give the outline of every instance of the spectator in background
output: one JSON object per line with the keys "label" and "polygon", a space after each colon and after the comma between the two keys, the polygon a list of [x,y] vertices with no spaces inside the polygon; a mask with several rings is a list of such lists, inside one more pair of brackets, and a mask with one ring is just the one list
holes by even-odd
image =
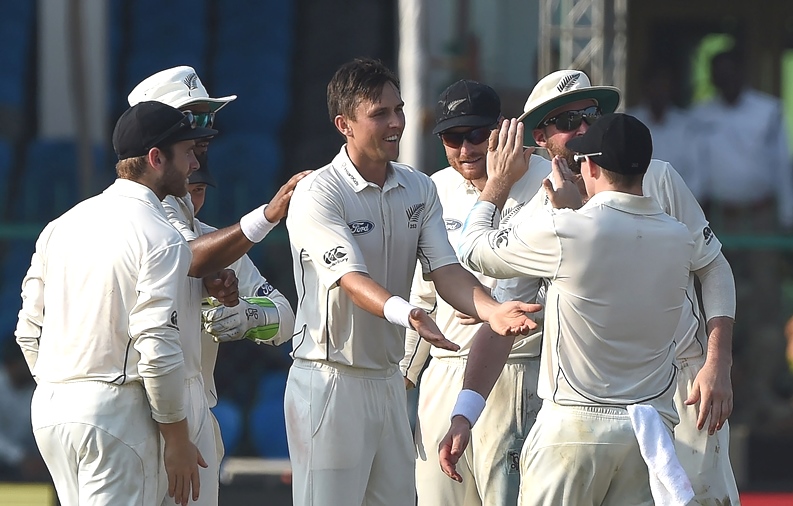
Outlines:
{"label": "spectator in background", "polygon": [[31,426],[31,414],[30,407],[35,384],[22,352],[13,339],[7,341],[2,353],[2,368],[0,368],[0,481],[23,481],[30,482],[50,480],[45,464],[37,449]]}
{"label": "spectator in background", "polygon": [[707,175],[703,169],[694,163],[690,140],[692,133],[689,129],[690,124],[688,111],[676,106],[673,101],[674,89],[679,79],[671,65],[663,64],[651,65],[643,74],[644,78],[641,103],[627,112],[646,124],[651,131],[653,142],[653,158],[668,161],[675,167],[697,200],[703,203],[707,184]]}
{"label": "spectator in background", "polygon": [[[793,173],[781,100],[745,86],[745,64],[736,48],[715,55],[711,62],[711,80],[717,91],[715,98],[694,108],[691,115],[696,167],[704,169],[708,179],[707,200],[703,206],[716,235],[773,235],[793,227]],[[738,313],[736,317],[735,338],[735,375],[746,379],[736,383],[735,404],[742,407],[736,414],[758,420],[787,415],[778,411],[779,401],[772,393],[772,378],[780,371],[767,365],[769,355],[781,356],[785,347],[780,330],[783,323],[780,310],[781,290],[779,279],[782,259],[776,250],[751,244],[749,249],[726,250],[725,255],[733,267],[736,280]]]}

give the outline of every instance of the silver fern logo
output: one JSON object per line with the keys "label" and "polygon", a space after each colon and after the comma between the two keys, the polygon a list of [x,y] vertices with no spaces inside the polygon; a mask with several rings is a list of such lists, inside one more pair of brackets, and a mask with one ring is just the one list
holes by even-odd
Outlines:
{"label": "silver fern logo", "polygon": [[188,96],[192,96],[191,93],[194,90],[198,88],[198,77],[196,73],[192,73],[188,75],[182,80],[188,89]]}
{"label": "silver fern logo", "polygon": [[580,73],[576,73],[568,75],[561,79],[557,86],[557,90],[561,93],[571,90],[578,80],[580,76]]}
{"label": "silver fern logo", "polygon": [[418,222],[421,215],[425,207],[425,203],[419,203],[413,205],[406,209],[406,213],[408,221],[408,228],[412,229],[417,228]]}
{"label": "silver fern logo", "polygon": [[505,209],[500,222],[503,225],[507,223],[511,218],[515,216],[526,203],[525,202],[519,203],[515,205],[515,206],[511,208]]}
{"label": "silver fern logo", "polygon": [[466,101],[465,97],[464,99],[458,99],[448,103],[447,108],[450,111],[454,111],[460,105]]}

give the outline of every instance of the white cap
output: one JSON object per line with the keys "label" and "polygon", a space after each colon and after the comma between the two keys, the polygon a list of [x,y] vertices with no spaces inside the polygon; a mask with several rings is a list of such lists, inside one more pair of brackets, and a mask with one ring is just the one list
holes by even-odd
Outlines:
{"label": "white cap", "polygon": [[197,103],[208,103],[213,112],[218,111],[229,102],[235,100],[238,96],[232,95],[220,98],[211,98],[194,69],[188,66],[179,66],[161,71],[147,78],[137,85],[128,96],[129,105],[133,106],[140,102],[147,101],[157,101],[171,106],[178,109],[186,105]]}

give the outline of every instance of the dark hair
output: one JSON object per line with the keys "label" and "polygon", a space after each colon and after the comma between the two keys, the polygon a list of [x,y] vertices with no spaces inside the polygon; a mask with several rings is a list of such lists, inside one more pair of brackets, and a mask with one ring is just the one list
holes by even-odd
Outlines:
{"label": "dark hair", "polygon": [[366,58],[358,58],[341,66],[336,72],[327,87],[327,103],[330,120],[334,123],[336,115],[341,115],[351,119],[355,119],[355,109],[363,100],[375,102],[380,99],[384,85],[391,82],[399,91],[399,81],[395,74],[378,60]]}
{"label": "dark hair", "polygon": [[[133,157],[118,161],[116,165],[116,173],[119,178],[136,181],[143,175],[148,164],[148,155]],[[174,143],[158,147],[167,161],[172,159],[174,155]]]}
{"label": "dark hair", "polygon": [[625,174],[612,171],[601,167],[603,175],[607,181],[617,188],[622,189],[627,189],[642,185],[643,178],[646,173],[636,174]]}

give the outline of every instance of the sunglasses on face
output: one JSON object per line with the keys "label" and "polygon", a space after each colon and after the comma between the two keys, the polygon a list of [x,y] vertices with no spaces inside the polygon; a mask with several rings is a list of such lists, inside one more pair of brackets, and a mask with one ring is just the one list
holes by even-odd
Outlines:
{"label": "sunglasses on face", "polygon": [[195,112],[187,110],[186,109],[185,113],[190,113],[193,117],[195,122],[195,126],[204,128],[212,128],[214,123],[215,113],[213,112]]}
{"label": "sunglasses on face", "polygon": [[588,126],[595,122],[601,115],[600,107],[592,106],[581,110],[567,111],[563,112],[556,116],[548,119],[541,123],[539,127],[546,127],[554,123],[558,131],[565,132],[576,131],[584,120]]}
{"label": "sunglasses on face", "polygon": [[439,136],[444,144],[451,148],[460,148],[465,141],[467,141],[473,145],[478,145],[488,140],[492,129],[489,127],[482,127],[465,132],[441,132]]}
{"label": "sunglasses on face", "polygon": [[183,111],[184,117],[180,121],[169,128],[149,144],[146,149],[149,150],[179,130],[186,126],[194,130],[197,126],[197,122],[194,114],[190,111]]}

